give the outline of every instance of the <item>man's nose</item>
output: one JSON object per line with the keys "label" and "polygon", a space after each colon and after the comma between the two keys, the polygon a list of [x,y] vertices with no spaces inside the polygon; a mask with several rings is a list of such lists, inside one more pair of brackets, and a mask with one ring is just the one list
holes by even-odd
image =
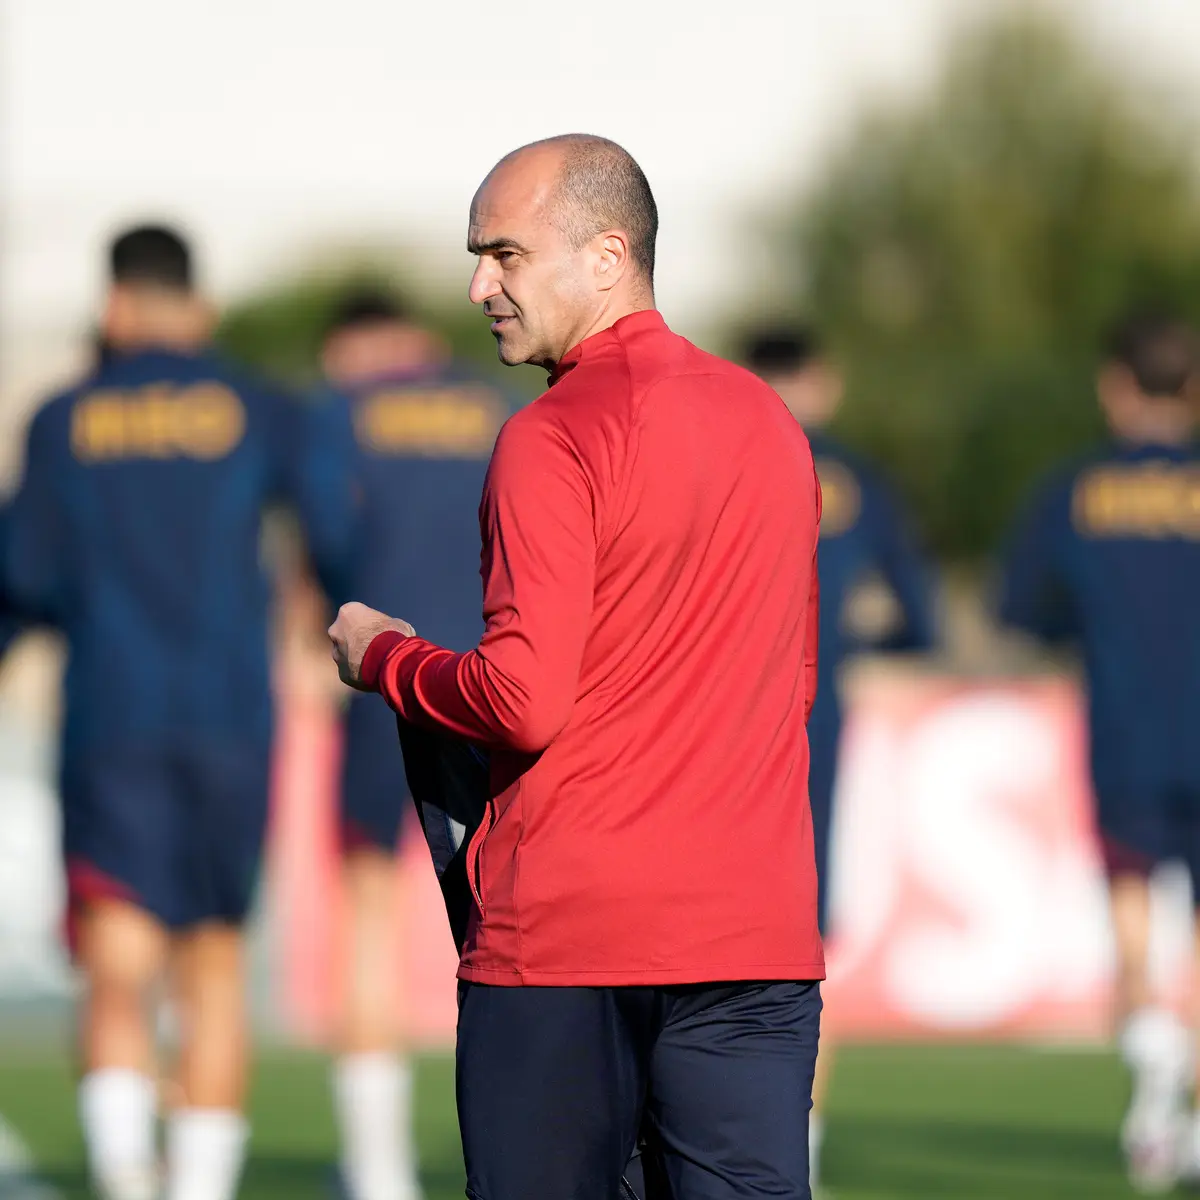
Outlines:
{"label": "man's nose", "polygon": [[469,290],[469,298],[472,304],[482,304],[500,293],[501,289],[493,267],[485,259],[481,259],[478,263],[471,279]]}

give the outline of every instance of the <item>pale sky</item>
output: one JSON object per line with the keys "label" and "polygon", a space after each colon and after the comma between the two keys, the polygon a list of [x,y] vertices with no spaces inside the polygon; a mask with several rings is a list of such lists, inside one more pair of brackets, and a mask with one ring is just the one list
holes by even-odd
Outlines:
{"label": "pale sky", "polygon": [[[613,136],[638,156],[655,189],[662,216],[658,300],[669,318],[684,329],[750,286],[739,226],[784,181],[804,181],[863,103],[907,96],[929,78],[952,23],[1019,0],[612,0],[596,7],[549,0],[338,0],[0,0],[0,165],[5,188],[0,216],[0,384],[10,405],[48,377],[84,328],[98,298],[103,242],[115,225],[150,216],[183,221],[199,239],[206,282],[220,299],[244,294],[325,243],[404,243],[464,288],[471,264],[462,248],[469,197],[492,162],[514,145],[555,132],[581,130]],[[1200,77],[1200,4],[1192,0],[1058,0],[1124,64],[1187,84]]]}

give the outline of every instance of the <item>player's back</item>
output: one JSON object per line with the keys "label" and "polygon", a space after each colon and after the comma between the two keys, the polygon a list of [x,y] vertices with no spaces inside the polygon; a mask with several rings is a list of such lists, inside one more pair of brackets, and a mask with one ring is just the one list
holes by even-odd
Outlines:
{"label": "player's back", "polygon": [[155,351],[117,357],[80,385],[51,401],[34,419],[25,481],[19,496],[8,558],[9,577],[30,603],[48,607],[68,638],[66,738],[69,746],[126,744],[148,738],[266,738],[270,715],[266,649],[268,589],[258,556],[264,506],[283,490],[284,458],[295,450],[286,431],[285,400],[247,380],[214,357]]}
{"label": "player's back", "polygon": [[1005,607],[1010,620],[1040,633],[1079,638],[1085,659],[1092,717],[1092,755],[1099,784],[1121,788],[1200,783],[1200,609],[1200,458],[1195,447],[1124,446],[1085,462],[1049,488],[1033,519],[1040,528],[1028,533],[1010,568]]}
{"label": "player's back", "polygon": [[512,407],[500,391],[454,367],[444,371],[381,378],[351,390],[348,397],[355,435],[362,506],[359,551],[351,576],[352,597],[384,611],[403,613],[424,638],[460,651],[473,647],[482,632],[479,571],[479,504],[488,461],[498,432]]}

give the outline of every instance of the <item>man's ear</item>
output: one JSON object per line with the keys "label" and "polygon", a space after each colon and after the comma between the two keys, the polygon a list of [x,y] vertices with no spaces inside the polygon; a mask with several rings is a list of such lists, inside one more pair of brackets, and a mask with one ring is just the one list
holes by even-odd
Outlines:
{"label": "man's ear", "polygon": [[629,238],[624,232],[613,230],[598,236],[597,245],[597,256],[595,272],[599,288],[603,291],[611,290],[624,276],[630,265]]}

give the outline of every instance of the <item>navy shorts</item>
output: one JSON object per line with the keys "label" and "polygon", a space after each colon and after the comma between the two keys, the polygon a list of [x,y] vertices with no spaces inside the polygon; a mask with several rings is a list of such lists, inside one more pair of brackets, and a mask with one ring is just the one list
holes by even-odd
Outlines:
{"label": "navy shorts", "polygon": [[379,695],[356,694],[351,701],[345,719],[340,818],[343,848],[374,847],[392,854],[397,848],[402,830],[414,809],[410,798],[398,736],[396,715]]}
{"label": "navy shorts", "polygon": [[622,1175],[642,1131],[646,1200],[669,1196],[697,1200],[730,1200],[757,1197],[810,1198],[807,1132],[822,1005],[818,983],[766,982],[663,987],[507,987],[461,984],[457,1051],[457,1095],[469,1195],[477,1200],[528,1200],[533,1197],[611,1200],[620,1194]]}
{"label": "navy shorts", "polygon": [[113,750],[66,758],[62,776],[62,840],[68,879],[69,911],[102,898],[125,898],[177,931],[209,920],[239,925],[246,917],[254,897],[262,853],[268,810],[269,748],[259,745],[198,745],[159,750]]}
{"label": "navy shorts", "polygon": [[1200,889],[1200,786],[1174,786],[1141,790],[1101,789],[1097,791],[1097,820],[1105,865],[1110,876],[1125,873],[1147,874],[1159,863],[1174,860],[1184,862],[1190,874],[1194,890]]}

